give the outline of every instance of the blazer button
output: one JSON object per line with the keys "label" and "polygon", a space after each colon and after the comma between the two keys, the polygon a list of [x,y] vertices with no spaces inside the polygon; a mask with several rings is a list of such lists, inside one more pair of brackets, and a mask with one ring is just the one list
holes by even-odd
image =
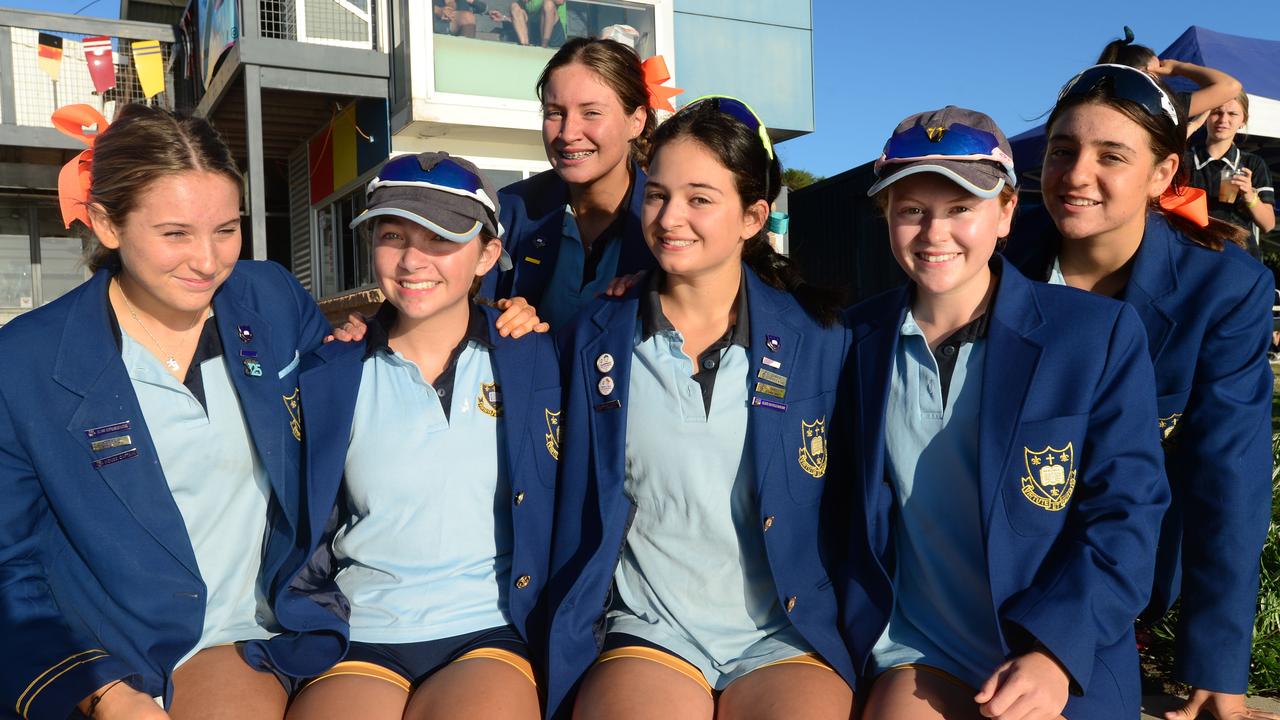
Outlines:
{"label": "blazer button", "polygon": [[767,532],[774,524],[775,516],[770,515],[765,518],[763,522],[763,530]]}
{"label": "blazer button", "polygon": [[518,589],[525,589],[529,585],[531,581],[531,577],[528,575],[521,575],[516,581],[514,586]]}
{"label": "blazer button", "polygon": [[522,491],[517,491],[514,496],[514,504],[518,506],[522,503],[525,497],[525,493]]}
{"label": "blazer button", "polygon": [[791,613],[796,605],[797,600],[797,596],[792,596],[786,601],[785,609],[787,613]]}

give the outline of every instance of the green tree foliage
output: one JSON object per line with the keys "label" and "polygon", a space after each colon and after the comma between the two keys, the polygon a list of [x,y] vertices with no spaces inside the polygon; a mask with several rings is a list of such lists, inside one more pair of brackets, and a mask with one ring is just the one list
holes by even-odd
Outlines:
{"label": "green tree foliage", "polygon": [[783,171],[782,178],[783,185],[792,190],[798,190],[824,179],[823,177],[817,176],[805,170],[796,168],[789,168]]}

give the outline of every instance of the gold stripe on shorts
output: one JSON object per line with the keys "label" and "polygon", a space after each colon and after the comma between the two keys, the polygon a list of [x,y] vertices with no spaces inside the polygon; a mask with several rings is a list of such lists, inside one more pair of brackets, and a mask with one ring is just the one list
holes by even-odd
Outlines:
{"label": "gold stripe on shorts", "polygon": [[360,661],[343,661],[338,663],[325,672],[308,682],[303,688],[309,687],[325,679],[342,676],[351,676],[366,677],[384,681],[397,686],[406,692],[411,692],[411,682],[394,671],[377,664]]}
{"label": "gold stripe on shorts", "polygon": [[596,661],[596,665],[613,660],[628,658],[653,662],[668,668],[683,675],[699,685],[703,689],[714,698],[714,691],[700,670],[688,662],[669,653],[653,648],[645,646],[625,646],[606,651],[601,654]]}
{"label": "gold stripe on shorts", "polygon": [[807,665],[822,668],[829,671],[834,672],[834,669],[815,653],[804,654],[768,663],[757,668],[753,671],[775,666],[790,664]]}
{"label": "gold stripe on shorts", "polygon": [[514,668],[523,674],[536,689],[537,685],[531,664],[527,659],[511,651],[499,648],[481,647],[472,650],[457,658],[453,663],[476,659],[488,659],[504,663]]}

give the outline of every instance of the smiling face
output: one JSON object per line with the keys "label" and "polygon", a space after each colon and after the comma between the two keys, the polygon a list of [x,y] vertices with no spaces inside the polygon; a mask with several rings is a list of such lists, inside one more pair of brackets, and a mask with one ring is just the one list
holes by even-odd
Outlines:
{"label": "smiling face", "polygon": [[890,232],[891,246],[895,258],[921,294],[968,298],[977,301],[985,295],[990,281],[989,261],[995,250],[998,239],[1008,234],[1016,202],[1016,196],[1003,205],[1000,197],[989,199],[979,198],[939,174],[926,172],[904,177],[887,188],[888,198],[885,210]]}
{"label": "smiling face", "polygon": [[426,320],[445,310],[454,309],[469,301],[469,291],[476,277],[484,275],[497,261],[501,253],[501,242],[496,240],[486,242],[478,235],[465,243],[455,243],[416,223],[392,217],[378,219],[373,232],[373,265],[379,286],[387,300],[398,310],[400,320],[411,322]]}
{"label": "smiling face", "polygon": [[1247,120],[1245,111],[1239,100],[1233,99],[1210,111],[1205,124],[1205,129],[1208,142],[1212,143],[1232,140]]}
{"label": "smiling face", "polygon": [[1046,208],[1063,237],[1070,240],[1108,241],[1112,239],[1140,239],[1145,227],[1147,210],[1152,200],[1162,194],[1176,174],[1179,160],[1176,153],[1159,159],[1153,153],[1147,131],[1119,110],[1099,103],[1084,103],[1065,110],[1049,130],[1049,139],[1042,171],[1042,193]]}
{"label": "smiling face", "polygon": [[639,136],[644,127],[647,112],[642,106],[627,114],[618,96],[598,74],[583,64],[574,62],[556,69],[551,75],[543,91],[543,139],[548,159],[558,174],[569,184],[589,184],[609,175],[625,172],[631,140]]}
{"label": "smiling face", "polygon": [[92,207],[91,214],[96,232],[103,247],[118,250],[122,267],[121,282],[128,286],[129,299],[136,308],[164,322],[203,311],[210,306],[213,294],[232,272],[241,248],[239,187],[223,174],[201,171],[188,171],[160,177],[143,190],[133,210],[117,225]]}
{"label": "smiling face", "polygon": [[768,215],[768,204],[760,200],[744,208],[732,172],[705,146],[687,137],[681,137],[663,144],[652,160],[644,197],[643,222],[646,241],[662,269],[672,275],[687,277],[721,272],[737,273],[744,242],[759,233]]}

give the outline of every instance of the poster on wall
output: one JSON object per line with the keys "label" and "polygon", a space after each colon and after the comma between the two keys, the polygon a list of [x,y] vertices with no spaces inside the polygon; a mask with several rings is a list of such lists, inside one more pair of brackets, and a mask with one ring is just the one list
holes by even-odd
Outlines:
{"label": "poster on wall", "polygon": [[201,34],[201,51],[203,84],[207,89],[212,80],[219,61],[227,49],[235,43],[239,36],[238,0],[198,0],[199,14],[198,24]]}

